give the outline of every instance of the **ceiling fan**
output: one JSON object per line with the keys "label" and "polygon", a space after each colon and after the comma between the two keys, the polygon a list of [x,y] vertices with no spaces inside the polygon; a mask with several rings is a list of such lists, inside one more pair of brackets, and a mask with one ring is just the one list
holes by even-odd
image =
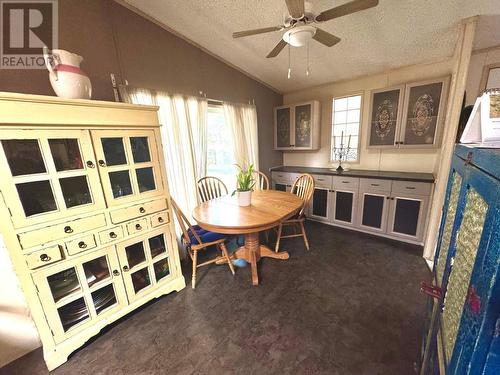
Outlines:
{"label": "ceiling fan", "polygon": [[312,11],[311,3],[303,0],[285,0],[289,14],[285,19],[282,25],[243,31],[233,33],[233,38],[237,38],[270,32],[287,30],[280,41],[266,57],[269,58],[276,57],[284,48],[288,44],[297,47],[304,46],[311,38],[319,42],[328,47],[330,47],[340,42],[340,38],[321,29],[311,25],[311,24],[323,22],[377,6],[379,1],[377,0],[354,0],[345,4],[326,10],[316,15]]}

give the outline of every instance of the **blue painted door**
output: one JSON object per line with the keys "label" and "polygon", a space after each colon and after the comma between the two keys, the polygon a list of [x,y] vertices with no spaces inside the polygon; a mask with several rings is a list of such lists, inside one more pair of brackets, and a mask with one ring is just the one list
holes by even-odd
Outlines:
{"label": "blue painted door", "polygon": [[498,276],[500,232],[500,183],[498,179],[476,166],[456,155],[452,164],[434,266],[434,284],[442,288],[441,299],[435,303],[429,303],[429,316],[424,342],[421,374],[432,374],[438,369],[436,339],[440,342],[440,355],[447,374],[481,374],[485,368],[486,359],[491,348],[496,329],[495,325],[500,312],[500,285]]}

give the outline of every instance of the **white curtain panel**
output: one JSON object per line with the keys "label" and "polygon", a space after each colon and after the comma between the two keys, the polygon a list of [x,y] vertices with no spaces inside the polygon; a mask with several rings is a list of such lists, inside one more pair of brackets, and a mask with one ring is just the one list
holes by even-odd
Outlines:
{"label": "white curtain panel", "polygon": [[231,129],[234,140],[234,159],[240,166],[245,167],[252,163],[257,171],[259,169],[258,146],[258,133],[257,114],[255,105],[238,104],[228,103],[223,103],[225,121]]}
{"label": "white curtain panel", "polygon": [[197,204],[196,181],[206,175],[207,155],[207,140],[206,136],[208,101],[202,98],[177,95],[171,95],[167,93],[153,90],[135,88],[128,86],[120,86],[120,93],[126,102],[137,104],[155,105],[159,106],[159,116],[164,154],[170,193],[171,195],[188,217]]}

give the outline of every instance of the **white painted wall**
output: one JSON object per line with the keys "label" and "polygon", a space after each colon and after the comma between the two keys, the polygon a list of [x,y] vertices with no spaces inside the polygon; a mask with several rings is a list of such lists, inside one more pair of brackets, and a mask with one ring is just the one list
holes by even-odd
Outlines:
{"label": "white painted wall", "polygon": [[466,105],[473,105],[482,90],[480,87],[481,80],[483,73],[484,67],[493,64],[500,64],[500,46],[492,48],[489,48],[485,50],[474,52],[471,57],[468,74],[466,88]]}
{"label": "white painted wall", "polygon": [[313,152],[284,152],[284,165],[296,166],[331,167],[329,160],[330,153],[332,98],[336,96],[340,96],[357,93],[363,93],[360,148],[360,156],[359,163],[351,164],[352,168],[360,169],[433,173],[437,170],[440,149],[408,150],[401,149],[387,150],[374,150],[366,148],[367,135],[369,122],[370,90],[389,87],[408,82],[442,77],[451,75],[453,68],[453,60],[449,60],[430,64],[408,66],[381,74],[363,77],[347,81],[332,83],[283,95],[285,104],[315,99],[321,101],[321,149]]}
{"label": "white painted wall", "polygon": [[0,367],[1,367],[40,346],[41,345],[36,328],[31,318],[30,313],[7,251],[3,242],[2,236],[0,234]]}

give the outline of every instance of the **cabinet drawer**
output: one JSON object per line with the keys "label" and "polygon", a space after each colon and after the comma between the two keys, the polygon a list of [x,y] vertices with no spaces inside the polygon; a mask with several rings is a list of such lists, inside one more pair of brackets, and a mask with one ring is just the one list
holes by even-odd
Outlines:
{"label": "cabinet drawer", "polygon": [[110,212],[111,220],[114,224],[116,224],[136,218],[167,209],[167,203],[165,199],[161,199],[157,200],[151,201],[140,204],[134,205],[127,207],[118,209]]}
{"label": "cabinet drawer", "polygon": [[148,221],[146,218],[138,220],[128,223],[127,224],[127,230],[129,235],[131,235],[145,230],[148,229]]}
{"label": "cabinet drawer", "polygon": [[332,179],[332,183],[334,190],[335,188],[344,189],[357,189],[359,185],[359,178],[347,177],[337,176],[333,176]]}
{"label": "cabinet drawer", "polygon": [[290,173],[284,172],[272,172],[272,179],[277,182],[280,183],[289,184],[291,181]]}
{"label": "cabinet drawer", "polygon": [[151,216],[150,221],[151,219],[151,227],[154,228],[168,223],[169,221],[169,213],[166,211],[164,211]]}
{"label": "cabinet drawer", "polygon": [[324,187],[330,189],[332,185],[332,176],[324,175],[312,175],[313,178],[315,183],[315,187]]}
{"label": "cabinet drawer", "polygon": [[81,252],[94,248],[97,246],[94,236],[93,234],[89,235],[72,240],[65,243],[66,247],[67,250],[69,255],[74,255]]}
{"label": "cabinet drawer", "polygon": [[392,191],[396,193],[405,193],[429,196],[431,192],[432,185],[430,183],[420,182],[397,181],[393,181],[392,186]]}
{"label": "cabinet drawer", "polygon": [[48,247],[44,249],[33,252],[27,255],[25,259],[27,264],[30,269],[34,269],[57,262],[63,258],[59,245],[55,245],[57,246]]}
{"label": "cabinet drawer", "polygon": [[83,233],[102,227],[106,225],[106,220],[104,214],[101,214],[66,222],[27,232],[18,234],[18,237],[21,245],[24,249],[37,245],[69,237],[79,233]]}
{"label": "cabinet drawer", "polygon": [[111,242],[117,240],[121,239],[123,236],[123,231],[122,227],[118,226],[117,227],[111,228],[104,231],[99,232],[98,236],[101,244],[106,244]]}
{"label": "cabinet drawer", "polygon": [[391,180],[371,179],[364,179],[364,178],[360,180],[360,187],[364,190],[373,190],[386,192],[390,192],[391,190],[391,186],[392,182]]}

